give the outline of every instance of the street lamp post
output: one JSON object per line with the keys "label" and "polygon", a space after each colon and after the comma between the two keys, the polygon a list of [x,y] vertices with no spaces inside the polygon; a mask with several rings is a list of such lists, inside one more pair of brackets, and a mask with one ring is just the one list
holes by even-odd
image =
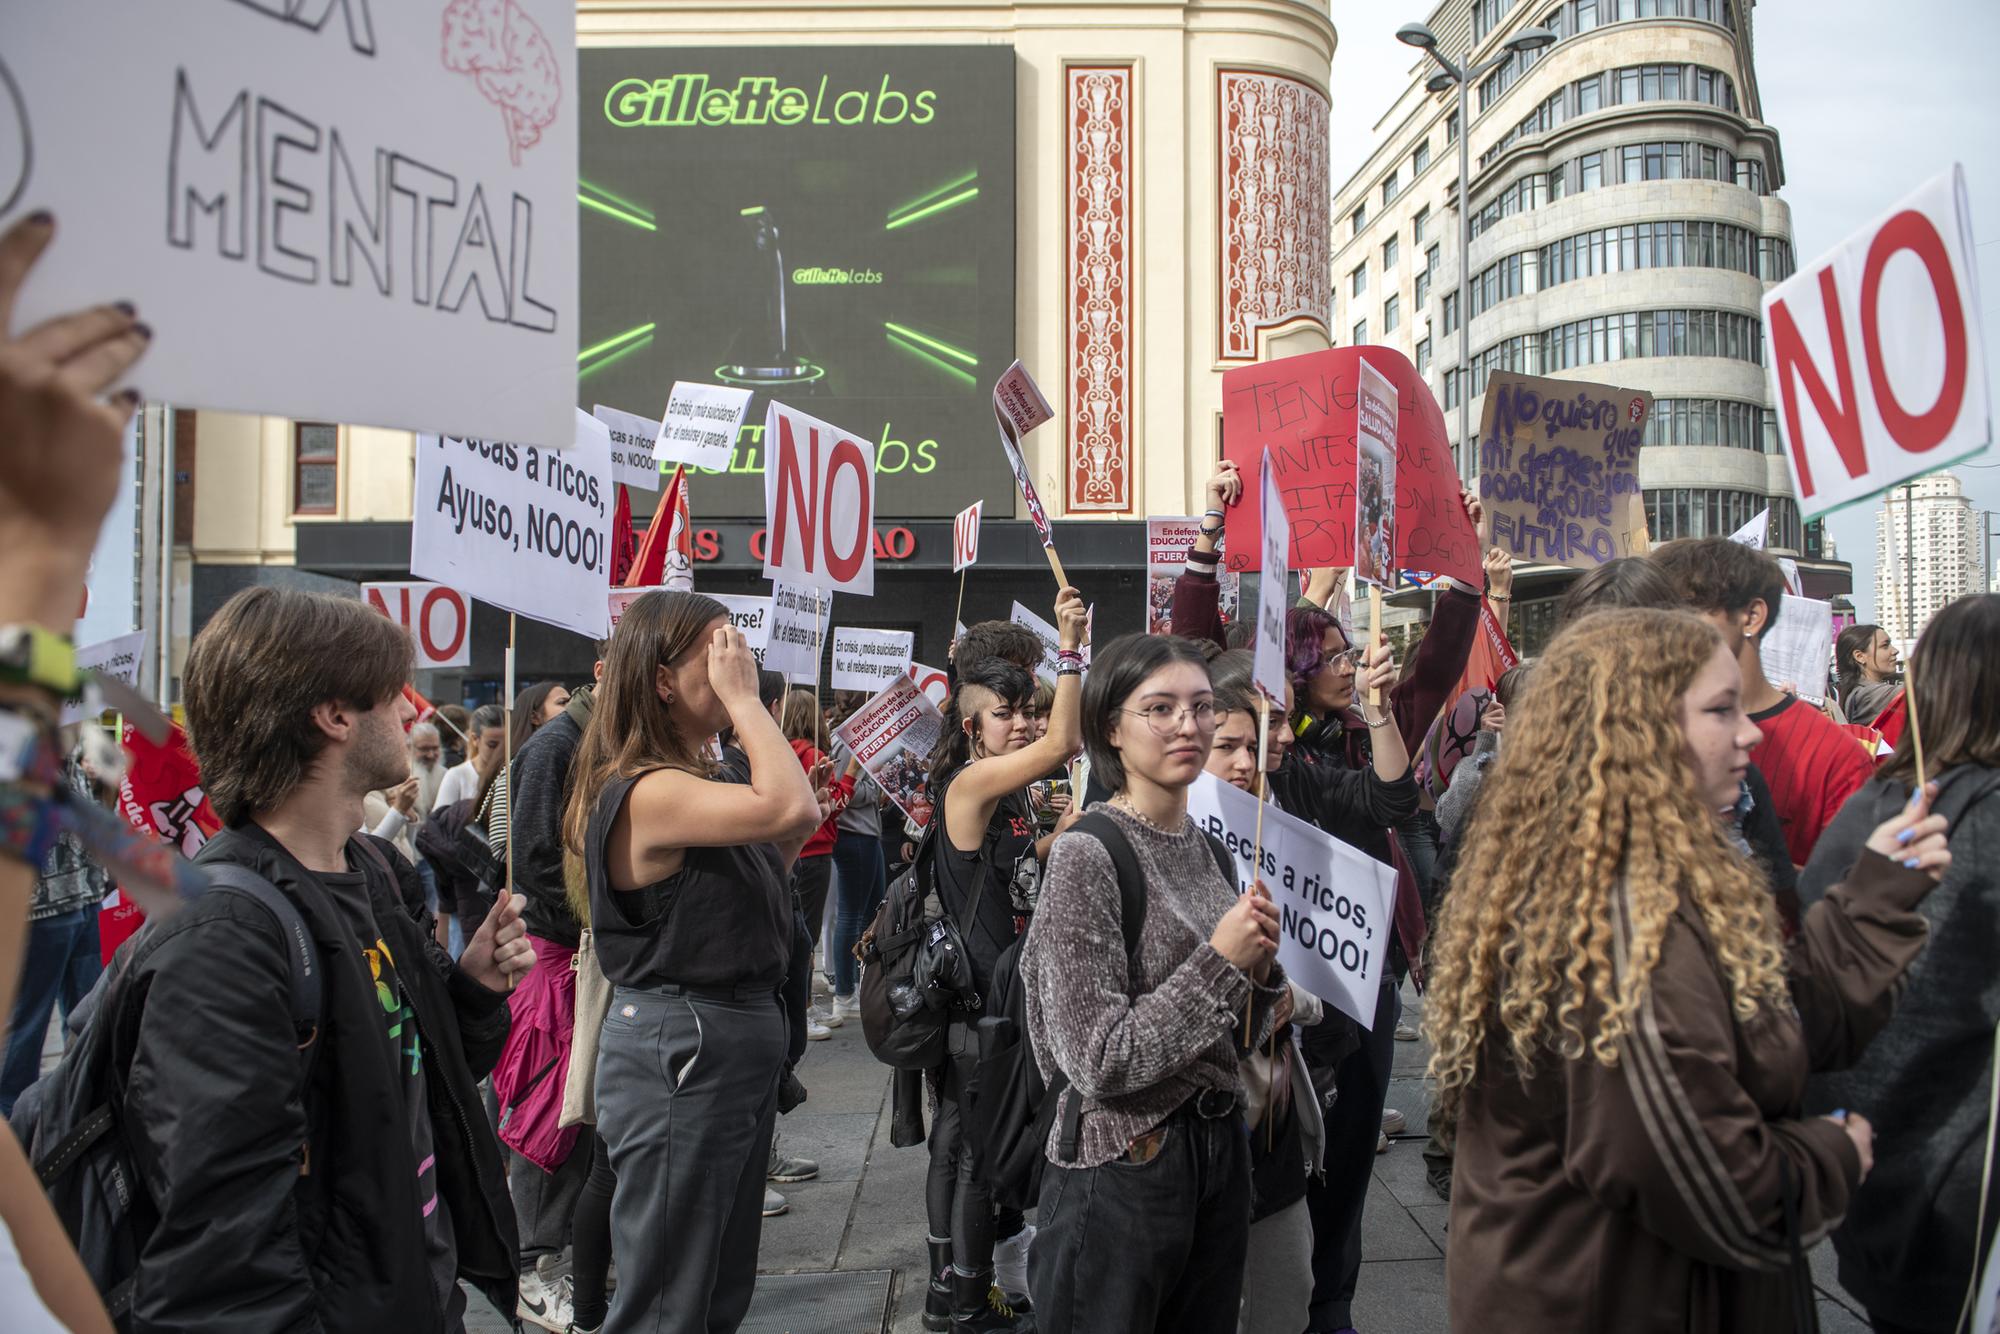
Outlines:
{"label": "street lamp post", "polygon": [[1427,52],[1443,71],[1427,81],[1427,90],[1435,94],[1452,85],[1456,90],[1459,237],[1457,297],[1459,348],[1458,366],[1461,376],[1459,411],[1459,468],[1462,479],[1471,480],[1476,455],[1469,429],[1470,371],[1469,336],[1469,255],[1470,239],[1469,120],[1467,90],[1472,81],[1504,63],[1516,53],[1540,49],[1558,40],[1545,28],[1528,26],[1507,40],[1496,55],[1476,65],[1458,66],[1437,49],[1435,34],[1423,23],[1410,23],[1397,30],[1398,40]]}

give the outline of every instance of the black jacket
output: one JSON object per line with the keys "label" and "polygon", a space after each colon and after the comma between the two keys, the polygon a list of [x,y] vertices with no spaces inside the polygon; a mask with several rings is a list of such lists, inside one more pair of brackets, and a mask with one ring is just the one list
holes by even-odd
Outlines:
{"label": "black jacket", "polygon": [[[120,1106],[134,1158],[157,1218],[139,1263],[132,1328],[143,1333],[274,1334],[279,1331],[420,1331],[440,1328],[419,1211],[418,1173],[377,992],[359,943],[330,893],[265,831],[249,822],[211,839],[196,861],[233,863],[255,870],[296,900],[314,940],[323,976],[322,1016],[306,1089],[288,1002],[289,967],[274,917],[251,899],[217,892],[195,900],[136,940],[113,1033],[120,1067],[128,1071]],[[372,869],[366,874],[377,928],[396,959],[426,961],[399,972],[423,1042],[438,1184],[454,1225],[459,1272],[510,1313],[516,1300],[516,1229],[498,1145],[475,1088],[499,1055],[511,1019],[506,1001],[460,972],[400,904],[398,887]],[[350,843],[350,864],[372,868],[374,861]],[[374,840],[395,865],[401,860],[387,842]]]}
{"label": "black jacket", "polygon": [[594,703],[591,687],[577,689],[563,712],[537,729],[514,757],[509,775],[510,842],[513,849],[515,886],[528,900],[522,915],[529,933],[574,950],[580,942],[580,925],[568,903],[563,862],[564,844],[563,825],[577,752]]}

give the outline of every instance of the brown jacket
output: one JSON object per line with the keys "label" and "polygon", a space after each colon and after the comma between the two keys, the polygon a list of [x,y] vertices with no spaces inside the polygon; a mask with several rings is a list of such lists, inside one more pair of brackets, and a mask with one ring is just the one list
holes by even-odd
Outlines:
{"label": "brown jacket", "polygon": [[[1890,1016],[1899,979],[1925,943],[1926,921],[1913,910],[1932,886],[1927,878],[1865,850],[1851,875],[1808,912],[1787,959],[1797,1014],[1764,1008],[1747,1024],[1732,1017],[1726,980],[1706,925],[1685,898],[1670,920],[1648,991],[1613,1070],[1591,1059],[1546,1062],[1524,1083],[1507,1067],[1503,1041],[1490,1038],[1460,1120],[1451,1203],[1447,1272],[1454,1331],[1534,1330],[1542,1334],[1791,1334],[1799,1277],[1794,1274],[1785,1193],[1795,1201],[1797,1245],[1808,1249],[1841,1222],[1859,1175],[1859,1158],[1841,1126],[1799,1114],[1807,1073],[1849,1063]],[[1630,934],[1622,895],[1614,900],[1614,965],[1623,968]]]}

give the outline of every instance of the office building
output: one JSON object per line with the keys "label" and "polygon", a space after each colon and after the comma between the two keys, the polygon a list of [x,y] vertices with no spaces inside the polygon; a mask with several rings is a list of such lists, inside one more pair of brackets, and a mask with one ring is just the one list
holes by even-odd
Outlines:
{"label": "office building", "polygon": [[1888,490],[1877,513],[1876,620],[1905,652],[1935,613],[1956,598],[1983,591],[1981,516],[1966,497],[1959,477],[1943,471]]}

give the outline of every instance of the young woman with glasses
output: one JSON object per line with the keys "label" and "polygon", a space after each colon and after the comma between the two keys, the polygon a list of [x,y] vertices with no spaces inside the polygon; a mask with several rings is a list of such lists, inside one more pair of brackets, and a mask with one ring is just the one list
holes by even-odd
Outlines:
{"label": "young woman with glasses", "polygon": [[[1267,1042],[1285,985],[1275,961],[1279,915],[1266,893],[1241,894],[1186,811],[1188,788],[1203,771],[1216,725],[1208,673],[1196,645],[1180,637],[1131,635],[1101,652],[1083,691],[1083,737],[1093,767],[1114,794],[1102,809],[1129,845],[1144,881],[1145,919],[1128,959],[1118,874],[1108,848],[1083,825],[1057,838],[1020,963],[1029,1030],[1044,1075],[1066,1075],[1039,1199],[1040,1232],[1030,1258],[1030,1287],[1041,1334],[1235,1329],[1250,1222],[1250,1157],[1243,1120],[1244,1088],[1238,1052]],[[1065,1153],[1065,1121],[1075,1114],[1075,1152]]]}

